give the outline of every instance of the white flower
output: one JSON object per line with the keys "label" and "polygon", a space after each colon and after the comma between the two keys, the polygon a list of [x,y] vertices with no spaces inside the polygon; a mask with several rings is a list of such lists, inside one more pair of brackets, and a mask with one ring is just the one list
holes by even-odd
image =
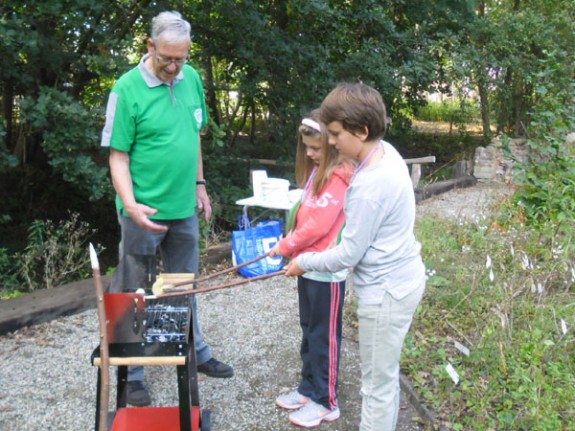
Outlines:
{"label": "white flower", "polygon": [[532,268],[532,266],[528,257],[526,253],[523,250],[521,260],[522,266],[524,270],[531,268]]}
{"label": "white flower", "polygon": [[487,255],[486,260],[486,268],[491,268],[492,264],[492,263],[491,259],[489,255]]}

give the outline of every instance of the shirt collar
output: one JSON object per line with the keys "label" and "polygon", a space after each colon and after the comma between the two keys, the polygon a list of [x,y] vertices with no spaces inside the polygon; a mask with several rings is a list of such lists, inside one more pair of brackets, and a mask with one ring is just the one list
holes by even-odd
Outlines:
{"label": "shirt collar", "polygon": [[[142,57],[138,66],[142,76],[145,81],[150,88],[156,87],[162,85],[169,85],[162,81],[145,65],[145,61],[151,56],[148,52],[147,54]],[[173,81],[172,85],[176,84],[183,79],[184,79],[184,75],[182,71],[180,71]]]}

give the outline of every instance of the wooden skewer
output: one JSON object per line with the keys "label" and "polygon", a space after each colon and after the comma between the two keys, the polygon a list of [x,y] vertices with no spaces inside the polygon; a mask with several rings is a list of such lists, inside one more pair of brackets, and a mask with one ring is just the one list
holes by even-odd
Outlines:
{"label": "wooden skewer", "polygon": [[161,297],[167,297],[189,295],[217,290],[236,286],[251,283],[251,282],[265,279],[274,277],[280,275],[285,274],[285,270],[281,270],[275,272],[254,277],[245,279],[239,280],[232,282],[219,285],[196,289],[191,289],[180,291],[172,291],[162,294]]}
{"label": "wooden skewer", "polygon": [[[178,287],[184,286],[190,284],[197,284],[224,274],[235,271],[240,268],[247,266],[269,256],[269,252],[264,254],[243,263],[211,274],[197,279],[189,279],[167,284],[166,286],[161,286],[162,293],[155,296],[164,296],[168,293],[176,293]],[[187,292],[189,289],[179,290],[178,293],[183,291]]]}
{"label": "wooden skewer", "polygon": [[[221,275],[235,271],[240,268],[247,266],[269,256],[269,252],[264,254],[243,263],[226,269],[221,271],[216,272],[199,278],[193,281],[195,283],[199,283],[216,277]],[[186,283],[179,282],[180,285]]]}
{"label": "wooden skewer", "polygon": [[97,309],[99,321],[100,337],[100,364],[101,382],[99,416],[99,431],[108,431],[108,410],[109,406],[110,376],[109,370],[110,362],[108,344],[106,317],[104,298],[104,292],[101,279],[99,264],[96,252],[91,242],[89,248],[92,269],[96,286],[97,302]]}

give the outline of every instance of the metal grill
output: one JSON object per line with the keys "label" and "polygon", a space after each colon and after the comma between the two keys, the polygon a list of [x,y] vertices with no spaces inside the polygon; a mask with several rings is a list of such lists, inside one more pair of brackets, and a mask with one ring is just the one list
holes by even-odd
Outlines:
{"label": "metal grill", "polygon": [[146,306],[144,310],[144,319],[143,324],[145,328],[143,336],[147,343],[161,342],[159,343],[172,342],[185,342],[187,339],[187,335],[189,316],[189,310],[187,298],[185,298],[184,304],[171,304],[161,303],[157,301]]}
{"label": "metal grill", "polygon": [[144,299],[144,295],[133,293],[114,293],[105,295],[106,314],[108,321],[108,337],[111,356],[181,356],[185,354],[189,338],[189,330],[191,323],[192,313],[188,297],[174,297],[151,299]]}

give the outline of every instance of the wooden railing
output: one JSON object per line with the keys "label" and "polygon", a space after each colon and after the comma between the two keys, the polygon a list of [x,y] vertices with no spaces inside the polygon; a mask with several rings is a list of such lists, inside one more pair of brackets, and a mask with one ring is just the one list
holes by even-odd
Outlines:
{"label": "wooden railing", "polygon": [[426,156],[426,157],[407,159],[405,159],[406,164],[411,165],[411,178],[414,189],[416,188],[419,182],[421,175],[421,165],[428,163],[435,163],[436,159],[435,156]]}
{"label": "wooden railing", "polygon": [[[416,188],[418,184],[421,177],[421,165],[429,163],[435,163],[437,157],[433,156],[425,156],[425,157],[405,159],[406,164],[411,165],[411,178],[414,189]],[[238,160],[244,161],[249,163],[256,162],[262,165],[275,166],[293,166],[293,162],[278,162],[277,160],[269,159],[249,159],[235,158]]]}

